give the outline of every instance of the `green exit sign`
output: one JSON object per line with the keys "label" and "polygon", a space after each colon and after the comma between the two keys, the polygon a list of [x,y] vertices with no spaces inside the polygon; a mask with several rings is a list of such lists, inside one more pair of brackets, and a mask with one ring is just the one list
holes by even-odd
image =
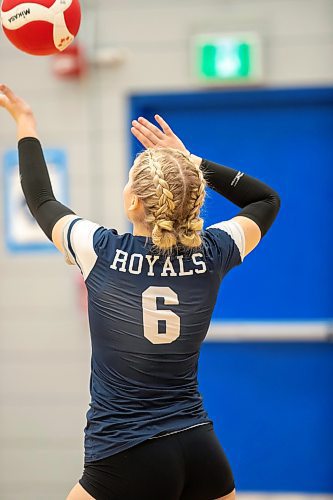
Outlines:
{"label": "green exit sign", "polygon": [[262,76],[262,70],[261,49],[260,40],[256,34],[250,33],[247,34],[201,35],[195,38],[195,60],[196,74],[200,80],[204,80],[208,82],[227,83],[244,83],[256,82],[260,80]]}

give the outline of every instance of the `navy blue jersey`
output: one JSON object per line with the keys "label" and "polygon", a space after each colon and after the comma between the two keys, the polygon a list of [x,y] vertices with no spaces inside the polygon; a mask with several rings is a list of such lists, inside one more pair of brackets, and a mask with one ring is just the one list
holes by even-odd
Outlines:
{"label": "navy blue jersey", "polygon": [[85,432],[85,457],[87,462],[105,458],[154,437],[210,422],[198,390],[197,375],[199,350],[208,330],[220,283],[228,271],[241,262],[244,251],[244,234],[241,227],[234,221],[225,222],[207,229],[203,234],[203,246],[198,250],[188,252],[179,250],[170,255],[160,255],[154,249],[149,238],[127,234],[118,235],[115,230],[106,229],[88,221],[73,218],[65,230],[64,239],[68,260],[80,266],[88,291],[88,305],[92,347],[91,380],[90,386],[91,400]]}

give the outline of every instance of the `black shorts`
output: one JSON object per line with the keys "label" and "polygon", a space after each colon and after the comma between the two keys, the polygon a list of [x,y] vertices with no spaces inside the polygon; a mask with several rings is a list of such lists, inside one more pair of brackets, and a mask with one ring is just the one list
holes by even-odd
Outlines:
{"label": "black shorts", "polygon": [[234,482],[230,466],[211,424],[207,424],[183,431],[146,441],[134,447],[105,459],[85,464],[84,474],[80,482],[81,486],[96,500],[213,500],[233,492]]}

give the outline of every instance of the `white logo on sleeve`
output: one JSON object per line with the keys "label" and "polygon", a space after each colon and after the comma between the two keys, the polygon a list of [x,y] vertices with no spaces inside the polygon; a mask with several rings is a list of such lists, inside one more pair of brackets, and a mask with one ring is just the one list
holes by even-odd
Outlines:
{"label": "white logo on sleeve", "polygon": [[236,176],[231,183],[231,186],[236,187],[240,180],[245,174],[239,171]]}

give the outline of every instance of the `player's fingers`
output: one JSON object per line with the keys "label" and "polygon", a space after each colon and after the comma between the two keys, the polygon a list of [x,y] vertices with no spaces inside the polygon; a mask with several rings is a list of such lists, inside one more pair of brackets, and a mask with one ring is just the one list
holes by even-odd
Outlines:
{"label": "player's fingers", "polygon": [[133,127],[136,129],[150,141],[154,145],[156,145],[157,144],[159,139],[157,138],[153,132],[152,132],[146,127],[140,123],[136,120],[133,120],[132,123]]}
{"label": "player's fingers", "polygon": [[155,145],[138,130],[137,128],[133,127],[132,126],[131,131],[132,133],[145,148],[153,148]]}
{"label": "player's fingers", "polygon": [[159,128],[143,117],[139,117],[137,121],[148,129],[153,133],[154,133],[157,138],[159,139],[163,139],[164,135],[162,131]]}
{"label": "player's fingers", "polygon": [[5,95],[1,95],[0,93],[0,106],[6,108],[8,104],[8,99]]}
{"label": "player's fingers", "polygon": [[161,127],[163,131],[166,135],[173,135],[173,132],[171,128],[165,120],[159,115],[155,115],[155,118],[158,123]]}
{"label": "player's fingers", "polygon": [[3,84],[0,84],[0,90],[8,99],[13,100],[17,97],[15,95],[10,88]]}

